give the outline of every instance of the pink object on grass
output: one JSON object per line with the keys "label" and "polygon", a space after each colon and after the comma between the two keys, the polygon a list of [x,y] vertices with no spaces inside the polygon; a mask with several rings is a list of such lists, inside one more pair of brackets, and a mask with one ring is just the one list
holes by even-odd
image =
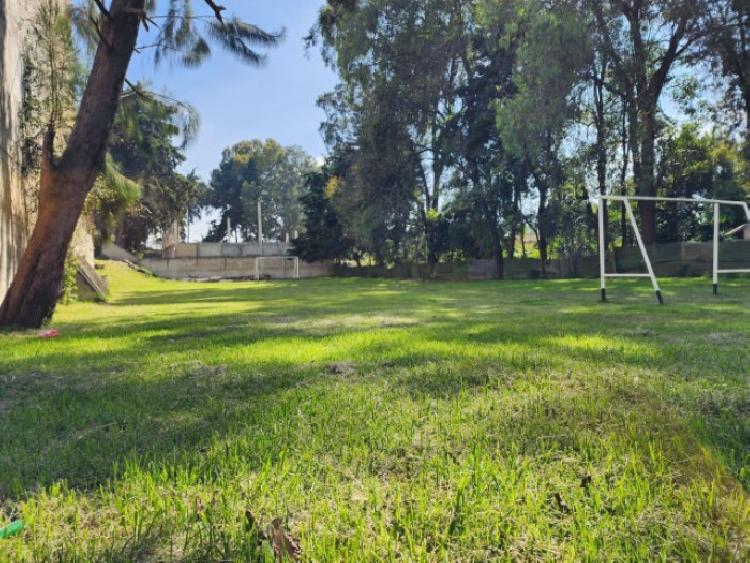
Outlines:
{"label": "pink object on grass", "polygon": [[38,337],[43,338],[54,338],[59,336],[60,334],[58,330],[54,329],[49,329],[51,330],[44,330],[38,333]]}

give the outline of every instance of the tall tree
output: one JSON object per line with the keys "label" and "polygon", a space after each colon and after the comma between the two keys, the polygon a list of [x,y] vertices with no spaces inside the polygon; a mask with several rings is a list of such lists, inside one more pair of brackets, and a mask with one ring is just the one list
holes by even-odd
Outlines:
{"label": "tall tree", "polygon": [[[56,123],[50,119],[42,145],[38,215],[34,229],[10,288],[0,308],[0,326],[40,327],[53,313],[63,275],[65,258],[68,247],[88,194],[91,190],[104,162],[107,144],[131,57],[136,48],[140,27],[153,24],[155,2],[143,0],[111,0],[110,4],[96,0],[80,8],[94,23],[88,37],[96,37],[97,46],[74,126],[60,155],[55,154]],[[158,56],[170,56],[185,64],[197,65],[211,52],[207,37],[240,56],[246,62],[258,64],[263,58],[253,49],[254,45],[273,46],[280,37],[237,19],[223,17],[224,8],[209,0],[203,2],[211,11],[214,19],[194,18],[191,0],[174,1],[158,29],[155,49]]]}
{"label": "tall tree", "polygon": [[[365,132],[362,128],[373,126],[400,135],[405,132],[410,165],[399,165],[407,173],[416,172],[416,184],[419,189],[417,201],[419,215],[426,241],[428,261],[437,262],[437,228],[454,158],[452,144],[456,129],[455,115],[459,102],[457,91],[461,78],[461,63],[465,26],[465,12],[473,8],[474,2],[456,2],[452,0],[402,0],[398,2],[383,0],[368,0],[360,2],[330,0],[321,11],[319,25],[313,36],[321,35],[325,58],[339,73],[349,110],[356,112],[367,104],[372,111],[382,113],[382,119],[352,119],[365,137],[377,135],[376,131]],[[372,154],[372,163],[377,162],[377,155]],[[385,119],[393,121],[386,129]],[[369,147],[377,147],[379,143],[371,143]]]}
{"label": "tall tree", "polygon": [[225,150],[219,166],[212,174],[210,189],[207,194],[206,203],[221,211],[221,218],[214,226],[208,236],[209,240],[219,241],[228,235],[227,228],[229,222],[233,229],[239,229],[244,239],[257,238],[258,217],[256,204],[261,201],[264,236],[280,239],[292,238],[301,226],[302,214],[299,199],[302,195],[306,176],[316,168],[314,160],[298,147],[284,147],[274,140],[270,139],[265,141],[256,140],[240,142]]}
{"label": "tall tree", "polygon": [[293,254],[308,261],[331,260],[340,261],[350,257],[353,253],[353,241],[348,237],[328,194],[326,193],[329,182],[335,181],[335,176],[327,167],[319,172],[313,172],[308,175],[306,182],[306,192],[301,199],[304,210],[303,228],[299,237],[293,241],[294,245]]}
{"label": "tall tree", "polygon": [[750,3],[745,0],[709,0],[708,31],[705,42],[708,55],[729,82],[728,94],[731,101],[738,97],[746,128],[746,136],[750,141]]}
{"label": "tall tree", "polygon": [[517,53],[519,69],[513,78],[517,93],[511,98],[501,100],[498,106],[498,126],[509,147],[519,158],[527,161],[531,177],[538,193],[536,223],[542,273],[546,273],[550,237],[552,233],[548,215],[548,203],[553,191],[561,187],[564,181],[562,155],[567,129],[578,111],[578,105],[573,95],[575,87],[580,84],[587,71],[590,60],[590,50],[583,21],[565,6],[546,9],[542,3],[530,2],[521,6],[517,25],[522,26],[520,43]]}
{"label": "tall tree", "polygon": [[[508,244],[507,255],[512,258],[520,215],[518,207],[523,190],[515,189],[522,185],[517,174],[523,175],[522,161],[509,154],[501,137],[496,118],[496,105],[499,100],[512,97],[515,93],[515,86],[512,79],[517,45],[517,39],[507,28],[513,28],[515,13],[506,6],[492,9],[486,6],[465,14],[465,22],[467,38],[461,58],[465,77],[458,91],[461,102],[457,117],[456,155],[455,162],[466,189],[459,192],[454,211],[464,206],[466,215],[476,227],[470,229],[481,249],[481,241],[488,239],[496,265],[495,274],[499,278],[504,276],[504,246]],[[486,236],[479,236],[478,229]]]}
{"label": "tall tree", "polygon": [[[672,0],[585,0],[585,5],[594,14],[598,38],[610,59],[622,92],[627,101],[630,112],[631,136],[634,178],[639,196],[652,197],[656,195],[655,173],[659,102],[675,68],[692,48],[697,46],[705,31],[706,0],[695,0],[676,2]],[[639,201],[639,208],[644,242],[651,245],[656,241],[656,207],[653,201]]]}

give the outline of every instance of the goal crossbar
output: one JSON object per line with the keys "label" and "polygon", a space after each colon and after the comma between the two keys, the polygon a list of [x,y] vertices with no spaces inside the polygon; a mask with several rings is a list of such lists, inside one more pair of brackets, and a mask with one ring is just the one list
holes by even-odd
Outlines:
{"label": "goal crossbar", "polygon": [[294,256],[259,256],[255,258],[255,278],[260,282],[262,274],[262,266],[265,261],[274,261],[293,262],[293,278],[298,280],[300,276],[299,271],[299,258]]}
{"label": "goal crossbar", "polygon": [[[601,301],[606,301],[607,279],[612,278],[650,278],[659,304],[664,304],[663,296],[648,253],[642,239],[632,207],[631,201],[673,202],[712,205],[714,210],[713,249],[713,288],[714,294],[718,294],[719,280],[719,274],[733,274],[750,273],[750,269],[719,269],[719,251],[721,215],[721,205],[742,207],[750,224],[750,208],[747,202],[743,201],[702,198],[681,198],[613,195],[598,195],[598,217]],[[647,269],[647,273],[606,273],[606,242],[604,201],[618,201],[624,205],[627,217],[635,234],[636,241]]]}

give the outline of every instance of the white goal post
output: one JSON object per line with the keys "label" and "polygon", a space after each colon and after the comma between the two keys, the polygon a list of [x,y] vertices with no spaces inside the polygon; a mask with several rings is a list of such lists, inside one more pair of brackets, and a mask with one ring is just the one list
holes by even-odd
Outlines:
{"label": "white goal post", "polygon": [[[293,262],[293,273],[292,278],[297,279],[300,277],[299,272],[299,258],[294,256],[259,256],[255,258],[255,278],[260,282],[262,274],[262,266],[265,261],[281,261],[284,263],[289,262]],[[283,269],[286,273],[286,268],[284,265]]]}
{"label": "white goal post", "polygon": [[[639,228],[631,205],[632,201],[657,201],[713,205],[714,213],[713,244],[713,288],[714,294],[718,294],[719,274],[750,273],[750,269],[746,270],[723,270],[719,268],[719,252],[721,212],[721,205],[738,206],[743,208],[750,224],[750,209],[746,201],[739,201],[697,198],[681,198],[605,195],[598,195],[598,221],[601,297],[602,301],[606,301],[607,278],[650,278],[657,298],[660,304],[664,303],[663,296],[652,266],[647,250],[643,242]],[[623,203],[627,217],[635,234],[636,240],[647,269],[647,273],[606,273],[606,262],[605,201],[618,201]]]}

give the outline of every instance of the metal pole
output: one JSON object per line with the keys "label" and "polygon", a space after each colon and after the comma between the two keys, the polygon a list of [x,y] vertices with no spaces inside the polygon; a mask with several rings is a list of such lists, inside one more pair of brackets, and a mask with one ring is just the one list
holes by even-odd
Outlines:
{"label": "metal pole", "polygon": [[599,241],[600,275],[600,280],[601,300],[606,302],[606,239],[604,229],[605,222],[604,211],[604,199],[600,194],[598,201],[598,219]]}
{"label": "metal pole", "polygon": [[634,230],[637,242],[644,260],[646,264],[649,276],[651,278],[653,287],[657,298],[660,304],[664,304],[663,296],[654,273],[651,262],[641,236],[629,198],[623,201],[625,201],[626,210]]}
{"label": "metal pole", "polygon": [[719,267],[719,251],[720,229],[720,203],[714,203],[714,222],[713,245],[713,291],[714,295],[718,295]]}
{"label": "metal pole", "polygon": [[259,260],[260,262],[260,257],[256,257],[255,260],[256,279],[259,281],[260,281],[260,267]]}
{"label": "metal pole", "polygon": [[258,199],[257,206],[257,212],[258,234],[258,239],[260,252],[260,256],[263,256],[263,240],[262,217],[262,204],[260,199]]}

